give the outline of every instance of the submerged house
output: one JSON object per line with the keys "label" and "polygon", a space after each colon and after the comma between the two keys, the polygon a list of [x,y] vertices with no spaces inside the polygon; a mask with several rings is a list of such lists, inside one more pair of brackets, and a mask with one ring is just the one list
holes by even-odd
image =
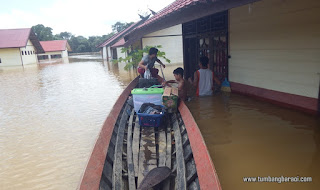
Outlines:
{"label": "submerged house", "polygon": [[68,58],[68,52],[72,51],[71,47],[70,46],[67,41],[68,40],[55,40],[53,41],[40,41],[40,43],[42,46],[44,50],[44,53],[38,54],[38,58],[39,60],[46,59],[50,59],[48,60],[55,59],[64,58]]}
{"label": "submerged house", "polygon": [[108,61],[115,59],[117,59],[120,57],[124,57],[126,56],[125,53],[122,53],[121,50],[123,46],[125,41],[124,41],[123,37],[138,26],[145,22],[149,17],[149,16],[143,18],[139,21],[130,25],[129,27],[115,34],[111,37],[99,45],[97,47],[101,48],[102,54],[102,58],[107,60]]}
{"label": "submerged house", "polygon": [[320,97],[319,93],[320,85],[320,0],[308,0],[304,1],[296,0],[287,1],[283,0],[211,0],[207,1],[195,0],[176,0],[143,24],[125,36],[125,47],[143,40],[147,35],[182,24],[183,49],[182,54],[186,78],[191,77],[198,68],[199,57],[205,55],[210,58],[210,67],[222,81],[227,77],[231,83],[232,91],[244,94],[289,107],[312,113],[320,112]]}
{"label": "submerged house", "polygon": [[37,38],[35,34],[31,28],[25,28],[21,29],[0,29],[0,66],[22,66],[30,64],[34,64],[38,62],[37,57],[37,53],[43,53],[44,51]]}

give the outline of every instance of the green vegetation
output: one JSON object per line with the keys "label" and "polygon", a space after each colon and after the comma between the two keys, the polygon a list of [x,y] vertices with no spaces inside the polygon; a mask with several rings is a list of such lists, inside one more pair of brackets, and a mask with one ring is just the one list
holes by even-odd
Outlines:
{"label": "green vegetation", "polygon": [[133,22],[127,23],[116,22],[113,26],[112,24],[112,31],[115,33],[119,32],[127,28],[132,24],[133,24]]}
{"label": "green vegetation", "polygon": [[[123,62],[126,63],[125,70],[129,70],[131,68],[136,68],[141,60],[143,56],[144,52],[147,55],[150,49],[150,48],[154,47],[158,49],[162,48],[161,44],[156,46],[146,46],[142,49],[137,49],[130,52],[130,48],[122,48],[120,52],[128,54],[128,56],[124,58],[120,57],[120,58],[116,60],[111,60],[115,63],[119,62]],[[162,58],[165,59],[166,62],[170,63],[171,61],[167,58],[165,56],[165,52],[163,52],[159,50],[157,56]]]}
{"label": "green vegetation", "polygon": [[87,38],[83,36],[76,36],[69,32],[65,31],[54,35],[52,32],[53,29],[51,27],[47,27],[42,24],[37,24],[39,25],[32,26],[32,29],[37,36],[39,40],[40,41],[61,40],[68,40],[68,42],[72,49],[74,53],[91,52],[96,52],[100,50],[100,49],[95,47],[97,46],[114,35],[116,33],[129,27],[132,23],[126,23],[116,22],[112,27],[112,32],[106,35],[100,36],[90,36]]}

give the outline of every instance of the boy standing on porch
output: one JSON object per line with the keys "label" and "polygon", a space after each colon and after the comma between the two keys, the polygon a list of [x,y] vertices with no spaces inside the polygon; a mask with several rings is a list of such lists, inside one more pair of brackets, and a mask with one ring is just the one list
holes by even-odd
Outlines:
{"label": "boy standing on porch", "polygon": [[197,89],[196,91],[196,95],[199,96],[209,96],[213,94],[214,87],[213,85],[213,81],[220,85],[221,84],[219,80],[214,76],[214,72],[209,69],[208,66],[209,61],[208,57],[204,56],[200,58],[200,64],[199,62],[200,69],[195,72],[194,74],[194,78],[193,82],[191,78],[189,78],[189,82]]}

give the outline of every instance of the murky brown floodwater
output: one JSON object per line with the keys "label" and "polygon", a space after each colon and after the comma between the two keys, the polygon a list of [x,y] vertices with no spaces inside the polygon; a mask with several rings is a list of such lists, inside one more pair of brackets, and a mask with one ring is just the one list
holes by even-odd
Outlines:
{"label": "murky brown floodwater", "polygon": [[[70,64],[66,61],[62,64],[51,64],[21,68],[0,69],[0,189],[12,190],[19,189],[76,189],[97,136],[105,119],[117,98],[126,86],[136,75],[135,71],[128,72],[123,70],[123,64],[118,65],[103,63],[99,56],[70,56]],[[231,97],[219,95],[194,100],[188,104],[203,134],[218,173],[223,189],[229,190],[242,189],[319,189],[320,149],[320,139],[319,122],[313,117],[241,96],[233,93]],[[312,176],[314,182],[305,184],[289,183],[284,184],[264,183],[244,183],[241,177],[266,176],[276,176]],[[164,71],[167,80],[173,79],[172,72],[178,65],[168,65]]]}
{"label": "murky brown floodwater", "polygon": [[[83,171],[96,139],[104,121],[116,100],[128,83],[137,76],[135,71],[128,72],[123,70],[124,64],[119,65],[103,63],[99,56],[82,55],[70,57],[69,62],[35,65],[25,67],[5,68],[0,68],[0,188],[5,190],[28,189],[32,190],[41,189],[76,189]],[[165,70],[172,76],[170,69],[176,66],[172,66]]]}
{"label": "murky brown floodwater", "polygon": [[[187,103],[201,131],[207,145],[217,172],[220,181],[224,190],[282,190],[286,189],[291,190],[300,189],[309,190],[315,190],[320,188],[320,121],[316,118],[299,112],[293,111],[252,99],[248,97],[235,94],[227,95],[219,94],[212,97],[199,98]],[[248,183],[243,182],[243,177],[268,177],[266,176],[277,177],[281,176],[294,177],[298,175],[303,176],[312,177],[313,182],[309,183],[270,183],[266,182],[260,183]]]}

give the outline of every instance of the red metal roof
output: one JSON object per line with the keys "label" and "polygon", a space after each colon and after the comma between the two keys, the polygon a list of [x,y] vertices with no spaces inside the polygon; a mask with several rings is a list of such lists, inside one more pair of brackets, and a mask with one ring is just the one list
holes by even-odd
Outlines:
{"label": "red metal roof", "polygon": [[124,38],[127,42],[123,46],[127,46],[132,44],[143,37],[144,35],[166,28],[171,27],[178,24],[182,24],[194,20],[223,11],[250,3],[255,2],[261,0],[177,0],[172,3],[160,11],[152,17],[136,28],[125,35]]}
{"label": "red metal roof", "polygon": [[40,43],[43,48],[45,52],[62,51],[66,50],[67,48],[67,40],[55,40],[53,41],[40,41]]}
{"label": "red metal roof", "polygon": [[116,47],[120,47],[124,45],[125,43],[125,42],[124,38],[121,38],[120,40],[110,47],[112,47],[112,48]]}
{"label": "red metal roof", "polygon": [[193,5],[198,2],[206,2],[206,0],[177,0],[175,1],[166,7],[161,10],[155,15],[139,26],[136,28],[142,28],[170,14],[174,12],[178,11],[183,8],[187,8],[188,6]]}
{"label": "red metal roof", "polygon": [[0,32],[0,48],[10,48],[25,47],[29,38],[31,30],[31,28],[23,28],[21,29],[1,29]]}
{"label": "red metal roof", "polygon": [[[142,24],[126,34],[125,38],[126,42],[124,45],[125,46],[129,45],[130,44],[134,41],[139,37],[143,37],[141,36],[145,35],[140,32],[141,31],[145,28],[147,28],[151,25],[165,18],[169,17],[174,13],[180,12],[184,9],[188,8],[191,6],[201,3],[208,3],[209,0],[177,0],[172,3],[158,12],[153,16]],[[134,36],[132,40],[132,34],[134,35],[138,35],[138,37],[135,37]],[[129,38],[131,38],[131,42],[128,42]],[[213,2],[218,1],[216,0],[210,0]]]}

